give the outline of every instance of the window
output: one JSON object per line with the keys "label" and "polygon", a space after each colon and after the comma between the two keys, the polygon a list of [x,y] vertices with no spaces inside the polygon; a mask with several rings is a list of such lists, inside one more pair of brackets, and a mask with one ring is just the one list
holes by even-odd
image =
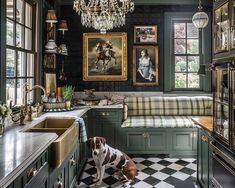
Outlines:
{"label": "window", "polygon": [[[36,16],[32,13],[35,13],[34,6],[32,2],[28,0],[7,0],[6,13],[6,102],[13,101],[13,104],[22,104],[23,96],[23,87],[26,82],[31,86],[34,84],[34,72],[36,51],[35,50],[35,43],[32,36],[35,36],[35,28],[33,20]],[[33,94],[31,93],[27,98],[32,99]]]}
{"label": "window", "polygon": [[193,24],[189,22],[185,22],[179,21],[181,22],[174,22],[174,31],[173,36],[174,34],[173,41],[174,55],[173,60],[174,58],[174,75],[175,79],[174,86],[175,89],[199,89],[200,87],[200,78],[197,74],[199,68],[200,62],[200,57],[199,42],[200,44],[199,36],[199,32],[197,28],[195,28]]}

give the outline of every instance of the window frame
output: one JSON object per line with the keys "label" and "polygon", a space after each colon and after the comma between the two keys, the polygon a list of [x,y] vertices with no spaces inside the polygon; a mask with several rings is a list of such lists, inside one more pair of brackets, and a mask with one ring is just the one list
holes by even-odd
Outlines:
{"label": "window frame", "polygon": [[[4,89],[2,85],[1,87],[5,92],[1,97],[2,101],[6,101],[6,88],[7,80],[14,80],[15,89],[14,98],[13,104],[17,104],[17,89],[18,81],[23,81],[23,83],[26,83],[28,79],[31,79],[35,85],[36,79],[36,68],[38,63],[37,58],[37,43],[36,39],[36,35],[37,23],[36,24],[37,16],[37,6],[34,0],[23,0],[23,18],[23,23],[18,22],[16,19],[16,6],[17,0],[12,0],[14,1],[14,5],[13,10],[14,10],[14,14],[13,18],[11,18],[7,17],[6,7],[7,3],[7,1],[3,1],[5,2],[5,16],[3,24],[7,24],[7,20],[9,20],[14,23],[13,30],[14,35],[13,38],[13,45],[11,45],[7,44],[7,40],[5,40],[5,57],[7,54],[7,50],[13,50],[15,53],[15,75],[13,76],[7,77],[6,73],[7,69],[7,64],[5,59],[5,64],[3,67],[5,66],[5,70],[4,81]],[[16,30],[17,24],[23,27],[23,32],[24,30],[23,36],[24,46],[22,47],[17,47],[16,42]],[[18,54],[22,52],[25,56],[25,70],[23,75],[17,75],[18,73],[18,64],[19,66],[18,58]],[[31,7],[32,5],[32,23],[31,28],[26,25],[25,21],[26,9],[26,4],[24,3],[28,3]],[[27,61],[28,55],[33,55],[34,68],[33,69],[33,76],[27,76],[27,71],[29,62]],[[31,46],[31,50],[27,49],[26,48],[26,42],[25,37],[26,29],[30,29],[32,33],[31,34],[31,39],[32,43]],[[6,37],[7,36],[7,32],[5,28],[5,33],[4,31]],[[23,91],[21,94],[23,95]],[[32,96],[34,99],[33,95]]]}
{"label": "window frame", "polygon": [[[174,54],[172,40],[173,42],[173,23],[176,21],[191,21],[193,14],[193,12],[165,12],[164,17],[164,92],[167,93],[182,93],[186,94],[199,93],[211,93],[211,73],[207,71],[205,76],[200,76],[200,89],[192,89],[194,88],[183,89],[179,88],[175,89],[174,87],[175,81],[174,77],[175,71],[174,69],[175,67],[173,63],[173,56]],[[211,31],[211,23],[209,22],[208,26],[202,30],[199,34],[201,45],[199,42],[201,52],[200,61],[200,65],[203,64],[207,64],[211,63],[212,54]],[[211,13],[207,12],[208,16],[211,21]]]}

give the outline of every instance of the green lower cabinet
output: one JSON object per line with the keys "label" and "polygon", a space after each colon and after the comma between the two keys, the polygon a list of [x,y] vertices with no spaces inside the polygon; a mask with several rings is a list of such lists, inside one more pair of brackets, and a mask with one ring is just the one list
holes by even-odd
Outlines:
{"label": "green lower cabinet", "polygon": [[198,150],[197,169],[197,176],[198,182],[202,188],[206,188],[211,187],[210,180],[211,175],[212,175],[211,171],[212,165],[212,153],[209,146],[210,141],[212,141],[212,139],[210,135],[205,131],[202,129],[198,129]]}
{"label": "green lower cabinet", "polygon": [[156,132],[152,131],[148,131],[147,134],[146,145],[147,143],[146,149],[150,151],[163,151],[161,152],[165,153],[167,149],[167,141],[166,132],[162,131]]}
{"label": "green lower cabinet", "polygon": [[143,133],[141,132],[134,131],[128,132],[128,130],[125,134],[126,140],[125,151],[133,152],[132,151],[138,152],[145,151],[146,146],[146,142],[143,136]]}

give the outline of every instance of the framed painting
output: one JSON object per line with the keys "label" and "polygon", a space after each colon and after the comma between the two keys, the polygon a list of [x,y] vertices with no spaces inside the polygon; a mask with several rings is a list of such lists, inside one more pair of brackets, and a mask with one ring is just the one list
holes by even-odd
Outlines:
{"label": "framed painting", "polygon": [[154,46],[134,46],[133,49],[133,85],[140,86],[155,86],[159,85],[158,74],[158,47]]}
{"label": "framed painting", "polygon": [[105,34],[95,33],[84,33],[83,36],[83,81],[122,81],[127,80],[127,33],[109,33]]}
{"label": "framed painting", "polygon": [[46,93],[49,94],[56,93],[57,89],[56,80],[56,74],[54,73],[45,73],[45,85]]}
{"label": "framed painting", "polygon": [[134,43],[139,44],[156,44],[157,42],[157,25],[152,25],[154,26],[135,26],[134,29]]}

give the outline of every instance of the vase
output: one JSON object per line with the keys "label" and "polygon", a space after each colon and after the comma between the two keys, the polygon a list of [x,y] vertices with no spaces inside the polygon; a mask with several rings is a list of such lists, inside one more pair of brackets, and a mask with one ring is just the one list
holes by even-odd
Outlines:
{"label": "vase", "polygon": [[5,125],[5,118],[2,117],[0,120],[0,137],[2,137],[4,133]]}

